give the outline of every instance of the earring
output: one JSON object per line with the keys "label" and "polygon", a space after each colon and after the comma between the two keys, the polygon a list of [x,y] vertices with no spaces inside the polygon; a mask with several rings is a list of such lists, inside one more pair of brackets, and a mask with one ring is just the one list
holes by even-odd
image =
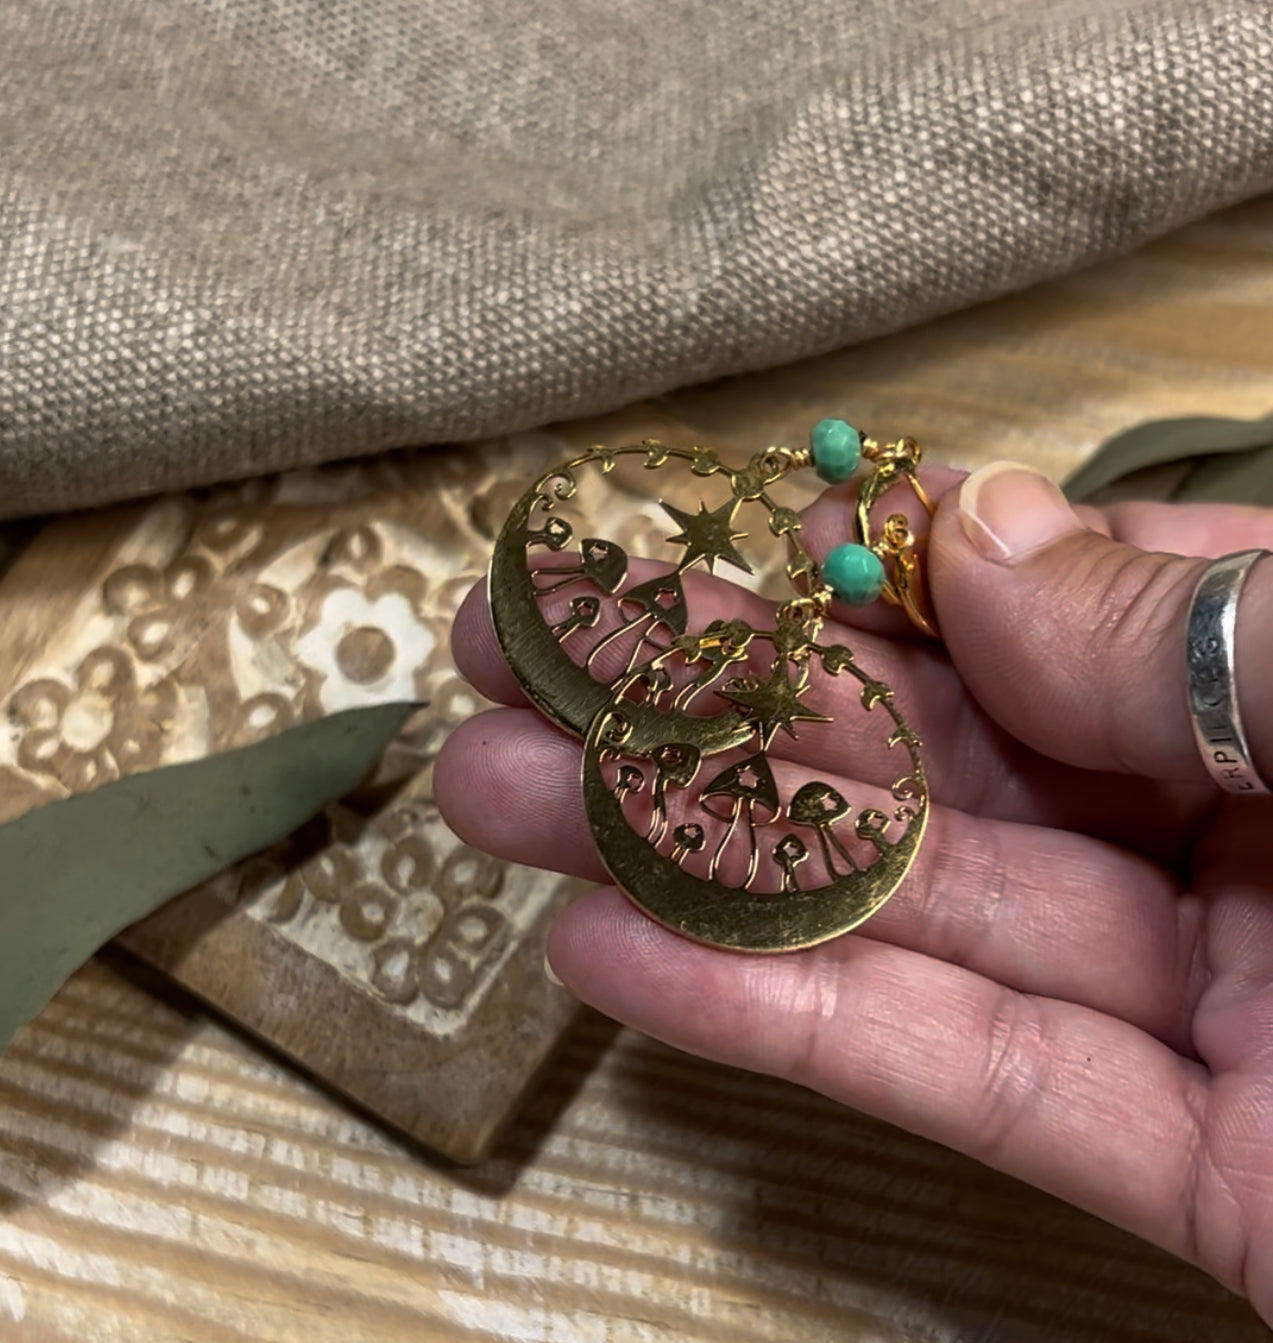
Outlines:
{"label": "earring", "polygon": [[[877,539],[870,531],[871,505],[901,474],[913,479],[919,453],[877,449],[856,454],[879,463],[860,491],[854,540],[825,576],[802,540],[800,516],[771,497],[770,488],[791,470],[813,464],[823,478],[844,478],[848,454],[832,450],[824,420],[805,449],[771,448],[734,470],[708,448],[673,449],[657,443],[591,450],[543,475],[514,507],[495,548],[489,592],[497,634],[510,666],[532,700],[559,724],[584,738],[582,780],[587,817],[600,855],[619,886],[653,918],[686,936],[716,946],[756,952],[788,951],[840,936],[876,912],[900,885],[922,841],[930,804],[918,739],[895,704],[892,689],[860,667],[847,647],[819,641],[833,594],[860,602],[872,584],[850,586],[851,562],[861,551],[879,568],[874,596],[891,590],[912,619],[926,614],[913,543],[890,519]],[[564,516],[587,472],[604,478],[627,457],[651,471],[682,463],[727,496],[692,513],[663,504],[680,531],[668,540],[683,551],[675,567],[633,560],[612,540],[585,535],[571,552],[575,529]],[[719,615],[693,631],[682,574],[721,561],[750,574],[752,566],[738,549],[740,512],[750,504],[765,510],[771,535],[788,543],[787,575],[798,594],[778,609],[771,630]],[[856,703],[869,723],[846,729],[846,708]],[[808,734],[798,760],[786,746],[798,733]],[[879,722],[884,731],[863,737],[859,727]],[[838,776],[840,761],[862,784]],[[897,774],[899,747],[907,759]]]}

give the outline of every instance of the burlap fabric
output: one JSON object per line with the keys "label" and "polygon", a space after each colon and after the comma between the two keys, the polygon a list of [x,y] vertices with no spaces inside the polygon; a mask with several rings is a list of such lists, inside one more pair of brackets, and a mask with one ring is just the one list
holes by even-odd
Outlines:
{"label": "burlap fabric", "polygon": [[678,385],[824,351],[1073,267],[1273,183],[1273,9],[1268,0],[701,0],[130,0],[53,4],[0,0],[0,507],[7,515],[83,504],[409,443],[467,439],[612,406]]}

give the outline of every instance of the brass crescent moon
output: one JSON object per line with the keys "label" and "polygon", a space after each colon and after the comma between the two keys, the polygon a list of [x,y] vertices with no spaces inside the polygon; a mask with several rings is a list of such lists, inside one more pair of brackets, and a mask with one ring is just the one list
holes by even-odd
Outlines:
{"label": "brass crescent moon", "polygon": [[[632,829],[602,771],[607,735],[618,706],[613,699],[608,710],[598,714],[586,739],[581,772],[587,817],[605,867],[630,900],[657,922],[679,934],[708,945],[751,953],[779,953],[809,947],[847,933],[875,914],[895,892],[912,865],[925,833],[929,810],[928,791],[917,742],[887,692],[851,662],[847,667],[863,685],[863,706],[883,705],[898,728],[897,740],[906,747],[912,765],[909,775],[894,785],[894,795],[910,818],[897,842],[885,844],[875,862],[816,889],[762,894],[692,874],[658,851]],[[625,722],[629,719],[627,701],[621,706]],[[907,792],[900,791],[906,781],[914,784]],[[625,738],[623,753],[630,752]]]}

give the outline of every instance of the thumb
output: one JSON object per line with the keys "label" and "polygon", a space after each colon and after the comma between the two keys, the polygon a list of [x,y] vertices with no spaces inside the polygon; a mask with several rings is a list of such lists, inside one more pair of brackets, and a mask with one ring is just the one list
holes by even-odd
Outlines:
{"label": "thumb", "polygon": [[[1186,683],[1186,626],[1193,593],[1207,560],[1143,551],[1088,528],[1046,476],[1017,463],[996,463],[977,471],[943,497],[933,524],[929,553],[930,586],[944,640],[961,677],[985,710],[1015,737],[1056,760],[1091,769],[1122,771],[1156,779],[1201,782],[1208,778],[1193,735]],[[1235,657],[1239,704],[1257,769],[1266,780],[1273,779],[1273,690],[1266,669],[1273,664],[1273,560],[1255,565],[1240,601]]]}

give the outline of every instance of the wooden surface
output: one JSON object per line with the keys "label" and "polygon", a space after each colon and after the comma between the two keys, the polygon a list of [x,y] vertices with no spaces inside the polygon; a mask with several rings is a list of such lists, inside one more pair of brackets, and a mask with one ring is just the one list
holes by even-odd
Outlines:
{"label": "wooden surface", "polygon": [[541,465],[542,449],[529,442],[522,451],[407,452],[56,519],[39,531],[0,580],[0,821],[135,772],[209,756],[340,710],[410,700],[423,705],[385,752],[372,778],[280,844],[217,876],[127,932],[128,946],[233,1020],[410,1136],[455,1160],[480,1159],[523,1098],[578,1006],[541,973],[548,931],[578,884],[478,855],[449,831],[432,800],[432,764],[450,727],[480,707],[450,658],[449,635],[456,606],[485,571],[496,515]]}
{"label": "wooden surface", "polygon": [[[114,958],[83,970],[0,1060],[0,1341],[320,1343],[510,1339],[559,1343],[836,1340],[858,1343],[1256,1342],[1271,1336],[1247,1308],[1200,1275],[1085,1216],[964,1160],[785,1085],[702,1064],[588,1017],[491,1160],[463,1173],[424,1158],[126,962]],[[1273,201],[1243,206],[1098,270],[871,345],[788,369],[687,392],[623,417],[625,434],[648,417],[653,432],[674,419],[728,446],[798,439],[811,417],[843,412],[879,434],[909,432],[927,442],[932,457],[964,466],[1008,454],[1064,472],[1106,434],[1142,418],[1191,413],[1254,415],[1273,410]]]}

